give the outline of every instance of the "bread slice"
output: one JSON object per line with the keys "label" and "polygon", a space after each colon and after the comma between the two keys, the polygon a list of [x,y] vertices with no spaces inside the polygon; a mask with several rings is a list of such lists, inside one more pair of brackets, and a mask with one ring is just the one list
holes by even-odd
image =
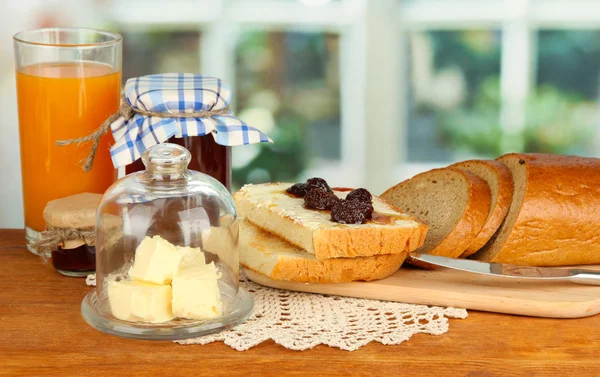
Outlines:
{"label": "bread slice", "polygon": [[534,266],[553,266],[587,264],[600,264],[600,159],[544,154],[513,154],[502,155],[498,160],[507,166],[511,171],[515,186],[512,203],[505,219],[499,230],[485,246],[471,257],[480,260],[503,263]]}
{"label": "bread slice", "polygon": [[479,233],[463,253],[460,257],[467,257],[473,254],[483,247],[500,227],[507,213],[512,201],[513,190],[514,190],[512,177],[509,169],[503,164],[497,161],[491,160],[469,160],[451,165],[451,167],[458,168],[469,172],[484,180],[490,188],[491,198],[490,210],[484,225]]}
{"label": "bread slice", "polygon": [[[371,256],[385,254],[399,254],[416,249],[423,244],[427,230],[427,225],[401,212],[378,197],[373,197],[374,211],[383,219],[388,220],[381,223],[371,222],[364,224],[342,224],[330,221],[330,212],[304,208],[304,199],[290,196],[285,191],[292,183],[269,183],[269,184],[249,185],[242,187],[234,196],[239,214],[252,223],[282,238],[319,259],[346,257]],[[349,191],[334,191],[338,197],[345,198]]]}
{"label": "bread slice", "polygon": [[484,225],[490,208],[490,190],[486,182],[474,175],[464,170],[452,168],[444,168],[429,171],[418,175],[391,188],[381,195],[383,199],[397,207],[402,211],[419,218],[429,225],[429,230],[423,246],[416,251],[425,253],[455,258],[461,255],[473,241]]}
{"label": "bread slice", "polygon": [[275,280],[317,283],[337,283],[361,280],[366,281],[381,279],[389,276],[399,269],[405,259],[407,252],[395,254],[378,255],[371,257],[317,259],[314,255],[310,254],[278,237],[255,226],[243,220],[240,224],[240,264],[245,268],[261,274]]}

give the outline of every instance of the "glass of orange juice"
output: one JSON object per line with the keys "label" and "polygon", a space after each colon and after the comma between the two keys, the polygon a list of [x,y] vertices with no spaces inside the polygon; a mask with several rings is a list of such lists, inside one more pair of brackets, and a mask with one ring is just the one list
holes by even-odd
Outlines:
{"label": "glass of orange juice", "polygon": [[109,152],[110,135],[106,134],[101,141],[91,171],[85,172],[82,168],[82,161],[89,155],[92,142],[59,146],[56,141],[82,137],[92,133],[111,115],[117,111],[120,103],[122,38],[118,34],[100,30],[80,28],[49,28],[20,32],[14,36],[19,122],[21,164],[26,236],[29,251],[35,252],[31,246],[45,227],[43,211],[49,201],[84,192],[103,193],[114,180],[115,176]]}

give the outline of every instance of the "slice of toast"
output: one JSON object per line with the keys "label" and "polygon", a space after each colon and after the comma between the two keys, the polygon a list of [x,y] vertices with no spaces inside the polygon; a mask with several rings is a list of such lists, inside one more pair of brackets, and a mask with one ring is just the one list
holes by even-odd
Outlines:
{"label": "slice of toast", "polygon": [[313,283],[338,283],[356,281],[366,281],[382,279],[391,275],[401,266],[407,254],[407,251],[397,254],[389,254],[370,257],[318,259],[314,256],[276,236],[261,229],[243,220],[240,224],[240,264],[245,268],[268,277],[274,280],[278,280]]}
{"label": "slice of toast", "polygon": [[483,247],[491,238],[501,225],[507,213],[512,202],[513,193],[514,189],[512,177],[510,170],[503,163],[493,160],[467,160],[469,161],[460,162],[450,166],[468,171],[482,179],[490,186],[491,202],[488,216],[482,229],[460,257],[464,258],[473,254]]}
{"label": "slice of toast", "polygon": [[425,221],[429,226],[429,231],[423,246],[418,252],[455,258],[459,257],[467,248],[479,233],[487,219],[490,207],[490,189],[486,182],[474,175],[464,170],[451,168],[442,168],[422,173],[387,190],[381,197],[402,210]]}
{"label": "slice of toast", "polygon": [[[423,244],[428,227],[418,220],[401,212],[378,197],[373,197],[374,217],[378,214],[379,222],[369,222],[365,224],[342,224],[330,221],[330,212],[304,208],[304,199],[290,196],[285,191],[292,183],[267,183],[269,184],[247,185],[234,194],[237,207],[240,216],[296,246],[320,259],[347,257],[371,256],[385,254],[399,254],[416,249]],[[333,190],[339,198],[345,198],[349,191]]]}

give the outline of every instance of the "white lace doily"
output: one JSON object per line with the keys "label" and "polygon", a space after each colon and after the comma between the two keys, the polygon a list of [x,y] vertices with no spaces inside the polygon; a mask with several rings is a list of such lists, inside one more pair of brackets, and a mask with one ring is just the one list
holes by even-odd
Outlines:
{"label": "white lace doily", "polygon": [[[306,350],[322,344],[350,351],[356,350],[372,341],[376,341],[386,345],[395,345],[407,340],[413,335],[419,333],[438,335],[448,332],[448,318],[466,318],[468,312],[464,309],[448,308],[324,295],[289,291],[270,288],[253,283],[240,274],[240,285],[252,293],[255,303],[253,314],[246,322],[232,329],[216,334],[203,337],[176,341],[181,344],[205,344],[220,341],[239,351],[244,351],[270,339],[286,348],[294,350]],[[90,275],[86,281],[88,285],[95,285],[95,275]]]}

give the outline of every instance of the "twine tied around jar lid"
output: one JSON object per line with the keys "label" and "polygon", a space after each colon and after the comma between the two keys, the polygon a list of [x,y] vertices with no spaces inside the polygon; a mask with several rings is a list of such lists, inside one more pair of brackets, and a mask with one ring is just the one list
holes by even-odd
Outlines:
{"label": "twine tied around jar lid", "polygon": [[216,116],[228,115],[230,110],[229,106],[219,109],[204,110],[193,112],[172,113],[151,111],[131,106],[124,95],[122,95],[121,104],[117,112],[106,119],[101,126],[92,133],[83,137],[65,140],[58,140],[55,144],[62,146],[76,143],[80,144],[89,141],[93,142],[90,154],[83,162],[83,170],[87,172],[91,170],[101,138],[107,133],[112,123],[121,118],[127,121],[133,117],[136,113],[148,117],[171,118],[208,118]]}
{"label": "twine tied around jar lid", "polygon": [[46,230],[41,233],[41,238],[34,242],[32,246],[45,261],[50,257],[50,253],[62,246],[68,241],[73,241],[84,240],[88,246],[95,246],[95,229],[93,228],[84,229],[66,228],[59,228],[47,225]]}

